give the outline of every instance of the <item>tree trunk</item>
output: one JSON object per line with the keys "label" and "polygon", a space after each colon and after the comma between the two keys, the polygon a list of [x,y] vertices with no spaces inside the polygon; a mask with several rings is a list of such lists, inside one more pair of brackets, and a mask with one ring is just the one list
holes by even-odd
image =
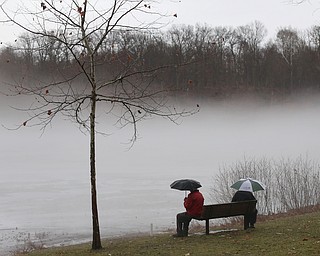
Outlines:
{"label": "tree trunk", "polygon": [[98,211],[97,203],[96,180],[96,176],[95,153],[95,123],[96,101],[96,95],[95,88],[96,87],[92,88],[91,103],[90,126],[90,164],[91,186],[91,193],[92,215],[92,221],[93,233],[92,248],[93,250],[97,250],[102,248],[100,234],[99,224]]}

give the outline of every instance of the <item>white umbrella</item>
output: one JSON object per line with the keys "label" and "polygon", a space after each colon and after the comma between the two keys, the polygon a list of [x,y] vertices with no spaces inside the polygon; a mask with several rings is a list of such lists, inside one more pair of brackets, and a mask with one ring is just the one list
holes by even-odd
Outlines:
{"label": "white umbrella", "polygon": [[265,189],[265,185],[261,182],[260,181],[249,178],[245,178],[247,179],[241,179],[234,183],[231,187],[232,188],[236,189],[240,191],[246,191],[253,192],[263,190]]}

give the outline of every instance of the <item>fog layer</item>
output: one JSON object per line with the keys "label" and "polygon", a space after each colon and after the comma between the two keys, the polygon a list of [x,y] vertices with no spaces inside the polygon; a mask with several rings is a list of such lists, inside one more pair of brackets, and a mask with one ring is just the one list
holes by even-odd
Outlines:
{"label": "fog layer", "polygon": [[[208,102],[202,104],[200,113],[183,120],[181,124],[177,125],[161,119],[153,119],[139,124],[139,139],[130,151],[126,143],[130,137],[129,130],[118,131],[110,136],[97,136],[97,166],[98,200],[101,233],[103,237],[140,232],[149,232],[152,223],[154,231],[159,231],[169,228],[174,228],[176,213],[184,210],[182,203],[184,192],[169,189],[172,181],[182,178],[192,178],[200,181],[204,187],[200,189],[205,197],[205,203],[213,203],[214,199],[210,198],[211,181],[221,166],[231,164],[246,157],[267,158],[295,157],[307,154],[309,158],[319,160],[320,138],[318,134],[320,126],[320,103],[314,98],[293,100],[279,104],[262,104],[247,100]],[[38,232],[46,232],[48,237],[62,239],[66,236],[91,239],[91,226],[89,174],[89,137],[84,135],[73,125],[66,121],[58,120],[42,136],[38,128],[24,128],[17,131],[10,131],[1,126],[1,138],[0,154],[1,163],[0,174],[0,248],[6,248],[17,245],[17,236]],[[5,97],[1,102],[1,123],[11,128],[14,124],[23,122],[23,114],[9,108],[9,100]]]}

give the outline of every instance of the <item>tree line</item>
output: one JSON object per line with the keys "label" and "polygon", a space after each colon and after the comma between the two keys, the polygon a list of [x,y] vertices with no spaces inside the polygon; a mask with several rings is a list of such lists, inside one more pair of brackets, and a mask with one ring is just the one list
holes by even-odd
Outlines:
{"label": "tree line", "polygon": [[[256,21],[247,25],[236,27],[212,27],[208,25],[198,25],[194,26],[182,25],[173,26],[166,31],[146,31],[140,30],[134,31],[118,30],[112,31],[103,42],[98,53],[98,66],[97,73],[100,77],[117,78],[121,75],[119,70],[134,69],[138,67],[145,70],[151,70],[166,66],[162,72],[154,72],[154,78],[157,85],[165,89],[174,89],[191,96],[227,96],[236,92],[244,93],[251,92],[273,95],[283,95],[302,90],[318,90],[320,83],[320,26],[314,26],[304,31],[299,31],[290,27],[280,28],[277,32],[275,38],[266,40],[267,30],[261,22]],[[87,53],[75,43],[71,52],[63,43],[66,37],[80,37],[72,32],[66,35],[60,31],[51,30],[52,37],[45,37],[35,34],[24,33],[12,44],[1,48],[0,57],[0,68],[4,74],[14,77],[16,73],[37,77],[42,76],[50,76],[76,73],[78,68],[76,61],[82,61],[81,65],[86,65]],[[98,37],[99,29],[90,35],[89,41],[94,44]],[[63,40],[57,40],[61,36]]]}

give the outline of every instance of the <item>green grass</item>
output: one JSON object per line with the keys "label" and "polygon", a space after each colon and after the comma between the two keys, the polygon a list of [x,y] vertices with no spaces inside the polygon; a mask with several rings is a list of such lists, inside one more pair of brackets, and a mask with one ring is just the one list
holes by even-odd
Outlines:
{"label": "green grass", "polygon": [[[54,256],[58,255],[71,256],[83,256],[87,255],[98,256],[122,256],[126,255],[131,256],[140,255],[157,256],[161,255],[166,256],[193,256],[212,255],[216,256],[223,255],[274,255],[278,256],[285,255],[320,255],[320,212],[316,212],[306,214],[287,217],[283,217],[261,222],[258,221],[255,229],[248,231],[240,230],[214,233],[207,236],[203,234],[191,234],[186,238],[175,238],[168,234],[164,234],[152,236],[126,237],[127,238],[110,239],[103,241],[103,249],[98,251],[90,251],[90,244],[39,250],[28,254],[28,256]],[[240,225],[235,228],[241,228]],[[204,226],[202,230],[204,233]]]}

